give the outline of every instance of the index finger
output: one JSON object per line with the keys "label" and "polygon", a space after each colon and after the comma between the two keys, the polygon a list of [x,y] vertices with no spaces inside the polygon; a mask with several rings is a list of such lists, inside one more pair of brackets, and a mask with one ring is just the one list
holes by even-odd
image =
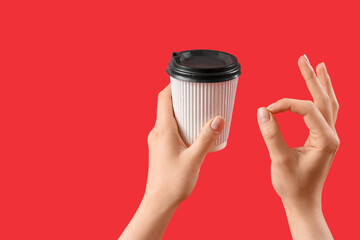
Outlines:
{"label": "index finger", "polygon": [[321,136],[325,134],[329,131],[329,126],[313,102],[304,100],[290,99],[284,98],[272,104],[267,107],[268,110],[275,114],[289,110],[290,111],[302,115],[306,124],[310,131],[312,133],[316,135]]}
{"label": "index finger", "polygon": [[157,113],[156,124],[156,125],[161,126],[165,126],[166,128],[171,127],[176,127],[177,130],[177,125],[174,116],[173,108],[172,104],[171,85],[172,84],[168,84],[158,95]]}

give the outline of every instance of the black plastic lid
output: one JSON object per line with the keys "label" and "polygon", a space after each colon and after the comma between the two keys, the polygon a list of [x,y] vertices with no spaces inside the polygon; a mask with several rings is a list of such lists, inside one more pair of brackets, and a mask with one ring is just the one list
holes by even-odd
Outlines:
{"label": "black plastic lid", "polygon": [[241,74],[241,67],[236,57],[230,54],[223,52],[211,50],[188,50],[190,51],[174,52],[173,51],[172,56],[166,71],[170,76],[179,80],[189,81],[194,82],[220,82],[227,81],[233,79],[237,77]]}

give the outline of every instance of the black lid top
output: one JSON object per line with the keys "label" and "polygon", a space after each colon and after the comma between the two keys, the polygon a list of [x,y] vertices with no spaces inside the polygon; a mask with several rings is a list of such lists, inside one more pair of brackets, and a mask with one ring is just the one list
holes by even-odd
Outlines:
{"label": "black lid top", "polygon": [[237,77],[241,74],[241,67],[238,62],[236,57],[230,54],[223,52],[211,50],[188,50],[190,51],[174,52],[173,54],[166,71],[170,76],[180,80],[195,82],[220,82],[227,81],[233,79]]}

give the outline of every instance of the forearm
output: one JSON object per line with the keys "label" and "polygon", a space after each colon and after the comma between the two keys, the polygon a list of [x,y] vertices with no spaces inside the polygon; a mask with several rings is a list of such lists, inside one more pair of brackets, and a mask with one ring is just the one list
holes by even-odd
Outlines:
{"label": "forearm", "polygon": [[178,206],[167,206],[160,203],[157,199],[153,198],[144,197],[137,211],[131,221],[126,228],[118,240],[130,240],[161,239],[169,222],[177,207]]}
{"label": "forearm", "polygon": [[292,237],[295,240],[333,240],[332,235],[328,227],[322,212],[321,205],[316,207],[298,206],[292,206],[284,203],[284,206],[289,224]]}

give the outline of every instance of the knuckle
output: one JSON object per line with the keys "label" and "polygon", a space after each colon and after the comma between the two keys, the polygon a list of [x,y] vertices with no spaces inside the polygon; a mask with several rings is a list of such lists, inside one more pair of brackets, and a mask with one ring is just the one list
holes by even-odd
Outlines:
{"label": "knuckle", "polygon": [[290,171],[291,166],[294,166],[294,163],[296,166],[296,157],[294,156],[289,152],[288,153],[278,154],[277,154],[273,156],[270,154],[272,160],[272,164],[277,167],[275,168],[282,169],[287,170],[285,171]]}
{"label": "knuckle", "polygon": [[202,144],[206,145],[210,145],[215,141],[218,136],[218,134],[208,134],[210,133],[201,135],[200,140]]}
{"label": "knuckle", "polygon": [[336,110],[339,110],[340,106],[338,102],[336,100],[335,102],[334,100],[333,105]]}
{"label": "knuckle", "polygon": [[307,110],[307,111],[311,112],[309,111],[316,111],[316,107],[317,108],[314,102],[310,101],[311,100],[306,100],[305,103],[306,105],[305,106]]}
{"label": "knuckle", "polygon": [[153,128],[148,135],[147,140],[149,144],[157,140],[161,134],[161,130],[160,130],[157,128]]}
{"label": "knuckle", "polygon": [[201,143],[204,145],[208,145],[212,143],[211,139],[210,138],[206,136],[202,136],[200,139]]}
{"label": "knuckle", "polygon": [[273,162],[274,165],[278,167],[283,167],[287,165],[289,161],[288,162],[288,157],[286,156],[280,155],[282,156],[278,156],[272,157],[271,155],[271,158]]}
{"label": "knuckle", "polygon": [[147,137],[147,141],[149,145],[153,140],[154,135],[153,137],[154,133],[153,130],[151,130],[148,135]]}
{"label": "knuckle", "polygon": [[265,138],[269,141],[276,141],[278,137],[278,133],[276,129],[274,128],[270,128],[270,127],[266,129],[265,128],[264,134],[264,138]]}
{"label": "knuckle", "polygon": [[330,102],[330,96],[329,98],[328,94],[324,93],[322,99],[326,104],[329,104]]}
{"label": "knuckle", "polygon": [[283,98],[279,100],[278,99],[277,103],[284,103],[289,101],[291,99],[289,98]]}
{"label": "knuckle", "polygon": [[332,136],[328,138],[328,142],[325,147],[324,150],[329,153],[332,154],[336,153],[340,145],[340,138],[339,140],[338,136],[332,135]]}
{"label": "knuckle", "polygon": [[305,100],[306,105],[309,107],[311,107],[314,103],[310,100]]}
{"label": "knuckle", "polygon": [[304,77],[306,81],[308,81],[312,82],[316,81],[316,77],[313,71],[307,71],[306,70],[305,75]]}
{"label": "knuckle", "polygon": [[148,139],[152,141],[151,142],[155,141],[159,141],[161,138],[161,141],[167,141],[167,140],[172,138],[177,134],[177,130],[175,130],[171,128],[163,126],[155,126],[153,130],[149,133]]}
{"label": "knuckle", "polygon": [[337,151],[340,145],[340,139],[336,136],[335,138],[334,136],[333,145],[334,149]]}

